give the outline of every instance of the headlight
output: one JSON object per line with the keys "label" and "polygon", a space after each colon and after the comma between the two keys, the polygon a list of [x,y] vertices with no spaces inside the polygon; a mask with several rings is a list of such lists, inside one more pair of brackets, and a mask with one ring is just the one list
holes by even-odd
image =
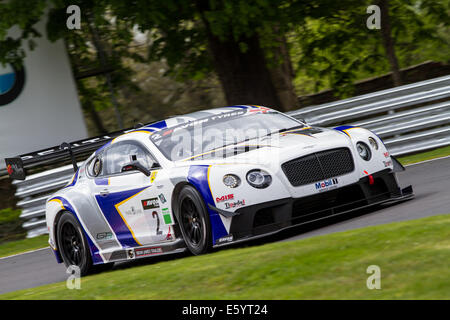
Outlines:
{"label": "headlight", "polygon": [[231,188],[234,188],[240,185],[241,180],[240,179],[237,175],[231,174],[226,174],[223,178],[223,183],[227,186]]}
{"label": "headlight", "polygon": [[361,142],[357,142],[356,146],[357,148],[357,150],[361,158],[367,161],[370,160],[371,156],[371,152],[369,147],[365,143]]}
{"label": "headlight", "polygon": [[257,169],[248,172],[246,176],[247,182],[252,186],[256,188],[264,188],[268,187],[271,183],[272,182],[272,178],[269,173],[263,170]]}
{"label": "headlight", "polygon": [[371,146],[376,150],[378,150],[378,144],[374,138],[370,137],[369,136],[368,140]]}

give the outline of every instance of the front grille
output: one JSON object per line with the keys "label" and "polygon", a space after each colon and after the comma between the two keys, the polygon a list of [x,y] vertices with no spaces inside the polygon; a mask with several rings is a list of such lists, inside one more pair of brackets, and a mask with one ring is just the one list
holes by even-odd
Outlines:
{"label": "front grille", "polygon": [[352,172],[354,169],[354,162],[350,150],[347,148],[338,148],[315,153],[283,163],[281,167],[285,175],[293,186],[299,186],[312,183]]}

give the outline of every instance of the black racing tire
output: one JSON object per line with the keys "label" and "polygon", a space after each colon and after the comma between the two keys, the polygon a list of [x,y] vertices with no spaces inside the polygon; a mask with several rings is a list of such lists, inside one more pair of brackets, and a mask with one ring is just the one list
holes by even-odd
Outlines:
{"label": "black racing tire", "polygon": [[211,250],[212,244],[212,235],[209,215],[202,197],[194,187],[190,185],[187,185],[183,187],[178,195],[177,202],[177,218],[183,238],[187,247],[192,254],[197,255],[204,254]]}
{"label": "black racing tire", "polygon": [[62,213],[57,225],[57,242],[61,257],[67,267],[74,265],[80,269],[80,276],[85,276],[93,271],[93,263],[88,243],[83,231],[79,223],[72,213],[66,211]]}

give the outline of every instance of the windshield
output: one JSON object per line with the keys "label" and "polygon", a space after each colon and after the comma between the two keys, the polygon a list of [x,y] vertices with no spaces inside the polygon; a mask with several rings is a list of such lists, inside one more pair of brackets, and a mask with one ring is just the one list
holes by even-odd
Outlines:
{"label": "windshield", "polygon": [[220,114],[190,122],[153,133],[150,137],[151,140],[167,158],[173,161],[193,159],[210,151],[219,149],[223,150],[227,146],[235,145],[239,143],[269,135],[278,132],[293,128],[300,128],[305,126],[301,123],[278,112],[263,110],[265,111],[249,112],[246,110],[239,110]]}

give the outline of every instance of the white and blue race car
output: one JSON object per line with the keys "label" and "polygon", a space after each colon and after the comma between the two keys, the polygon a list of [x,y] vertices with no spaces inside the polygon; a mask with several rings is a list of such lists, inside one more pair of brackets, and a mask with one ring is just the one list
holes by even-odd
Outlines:
{"label": "white and blue race car", "polygon": [[[370,131],[359,127],[344,126],[331,129],[312,127],[285,114],[261,106],[233,106],[197,112],[142,126],[112,139],[96,151],[77,169],[69,184],[48,198],[46,206],[46,218],[49,234],[49,242],[59,262],[80,267],[82,276],[101,265],[110,265],[114,262],[188,250],[196,255],[208,252],[211,248],[271,234],[287,228],[343,214],[353,210],[382,203],[412,198],[412,188],[399,189],[394,172],[405,169],[389,153],[381,140]],[[11,172],[22,169],[10,160],[9,167]]]}

